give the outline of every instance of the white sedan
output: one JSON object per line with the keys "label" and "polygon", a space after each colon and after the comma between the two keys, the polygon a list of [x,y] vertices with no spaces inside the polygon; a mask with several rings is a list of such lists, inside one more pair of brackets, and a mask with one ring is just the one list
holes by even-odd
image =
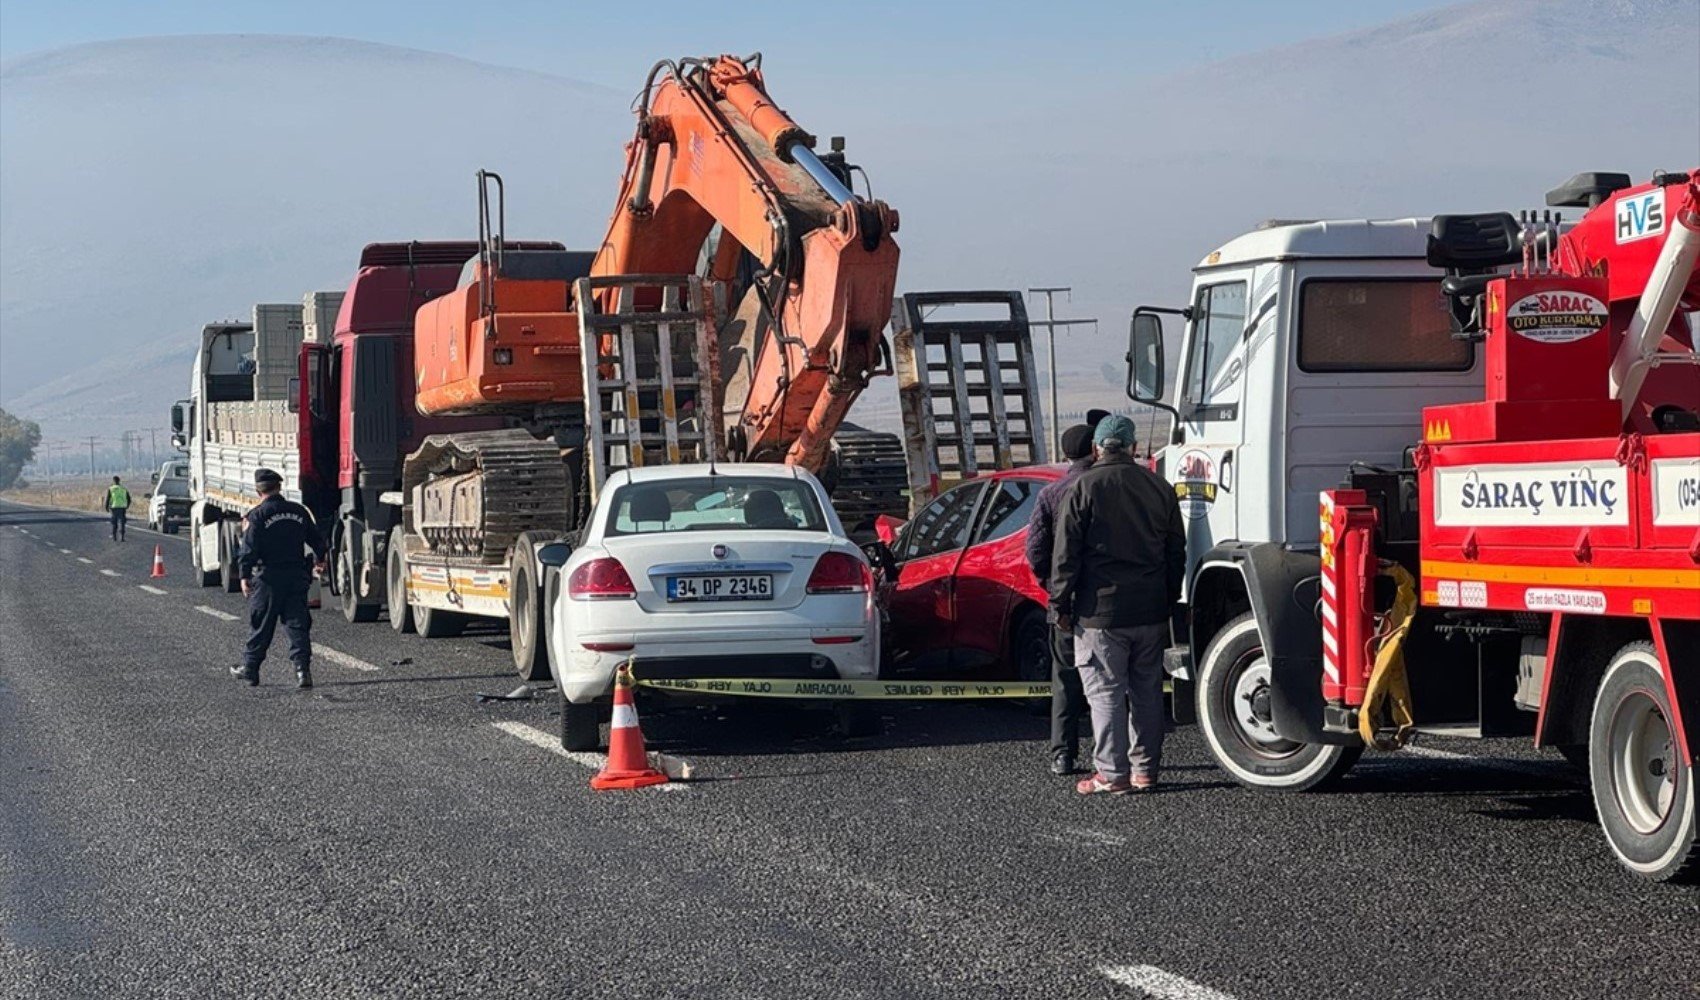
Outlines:
{"label": "white sedan", "polygon": [[611,695],[616,668],[631,658],[638,676],[656,678],[723,678],[868,679],[877,676],[880,640],[870,565],[847,535],[820,483],[805,470],[770,464],[693,464],[618,471],[604,484],[577,548],[568,553],[563,542],[540,550],[543,563],[560,566],[548,637],[552,673],[563,696],[561,739],[568,749],[590,749],[599,743],[600,706]]}

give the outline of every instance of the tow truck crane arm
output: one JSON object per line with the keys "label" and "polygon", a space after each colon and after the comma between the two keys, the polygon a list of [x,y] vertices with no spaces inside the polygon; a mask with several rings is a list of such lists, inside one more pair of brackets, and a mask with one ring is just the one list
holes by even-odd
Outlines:
{"label": "tow truck crane arm", "polygon": [[743,321],[737,344],[722,342],[723,381],[745,395],[725,401],[738,418],[730,434],[735,449],[756,460],[780,460],[818,472],[828,459],[831,437],[872,375],[884,373],[881,332],[889,319],[898,260],[896,211],[851,193],[841,155],[817,156],[813,140],[766,93],[759,58],[722,57],[660,62],[652,69],[639,100],[637,133],[629,144],[619,199],[591,271],[593,276],[700,273],[704,267]]}

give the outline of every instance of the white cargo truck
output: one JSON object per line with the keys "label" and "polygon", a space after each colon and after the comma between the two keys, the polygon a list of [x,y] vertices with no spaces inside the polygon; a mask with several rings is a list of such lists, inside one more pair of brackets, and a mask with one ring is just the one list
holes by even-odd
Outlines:
{"label": "white cargo truck", "polygon": [[257,468],[272,468],[282,476],[284,496],[300,501],[299,417],[292,398],[303,331],[303,308],[298,305],[255,305],[253,322],[218,322],[204,326],[193,366],[189,398],[177,402],[172,413],[173,442],[189,453],[191,560],[201,586],[221,585],[229,592],[240,590],[240,572],[237,566],[241,516],[258,502],[253,476]]}

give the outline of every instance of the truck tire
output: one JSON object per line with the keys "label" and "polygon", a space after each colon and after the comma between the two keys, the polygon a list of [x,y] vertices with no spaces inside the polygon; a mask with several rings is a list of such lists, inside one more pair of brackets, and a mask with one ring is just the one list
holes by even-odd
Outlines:
{"label": "truck tire", "polygon": [[547,641],[549,616],[542,589],[542,568],[536,557],[535,546],[545,539],[542,533],[523,532],[516,541],[511,555],[510,572],[509,634],[516,672],[523,683],[551,680]]}
{"label": "truck tire", "polygon": [[415,625],[412,609],[407,600],[407,577],[404,552],[404,533],[401,526],[392,529],[388,551],[386,572],[387,580],[386,593],[389,621],[395,631],[405,634],[415,632]]}
{"label": "truck tire", "polygon": [[369,623],[377,620],[381,607],[378,602],[357,596],[358,583],[353,548],[348,542],[348,532],[341,535],[343,543],[339,555],[338,588],[343,616],[349,623]]}
{"label": "truck tire", "polygon": [[467,615],[423,606],[415,606],[412,611],[417,634],[425,638],[452,638],[461,634],[467,623]]}
{"label": "truck tire", "polygon": [[241,589],[241,573],[239,564],[240,530],[236,525],[240,522],[221,521],[219,526],[220,550],[220,573],[224,591],[228,593],[239,593]]}
{"label": "truck tire", "polygon": [[599,749],[601,745],[600,729],[602,711],[596,703],[576,704],[567,701],[563,696],[560,720],[560,741],[563,749],[571,751],[591,751]]}
{"label": "truck tire", "polygon": [[1700,846],[1697,842],[1695,770],[1677,752],[1669,700],[1655,648],[1650,642],[1634,642],[1619,648],[1604,671],[1595,700],[1589,731],[1590,772],[1596,810],[1607,840],[1620,862],[1640,876],[1659,881],[1690,881],[1700,874]]}
{"label": "truck tire", "polygon": [[1362,747],[1325,744],[1306,744],[1285,740],[1274,731],[1268,708],[1269,669],[1254,615],[1249,611],[1230,621],[1209,643],[1200,661],[1196,684],[1197,714],[1201,730],[1219,766],[1240,783],[1249,787],[1290,791],[1306,791],[1325,786],[1341,777],[1361,757]]}

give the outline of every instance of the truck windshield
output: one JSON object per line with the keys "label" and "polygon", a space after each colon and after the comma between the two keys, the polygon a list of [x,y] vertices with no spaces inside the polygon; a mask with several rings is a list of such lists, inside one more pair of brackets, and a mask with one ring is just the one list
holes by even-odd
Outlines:
{"label": "truck windshield", "polygon": [[610,536],[687,531],[728,530],[784,530],[826,532],[827,523],[812,489],[803,481],[787,478],[714,476],[632,483],[619,487],[610,500],[606,534]]}

